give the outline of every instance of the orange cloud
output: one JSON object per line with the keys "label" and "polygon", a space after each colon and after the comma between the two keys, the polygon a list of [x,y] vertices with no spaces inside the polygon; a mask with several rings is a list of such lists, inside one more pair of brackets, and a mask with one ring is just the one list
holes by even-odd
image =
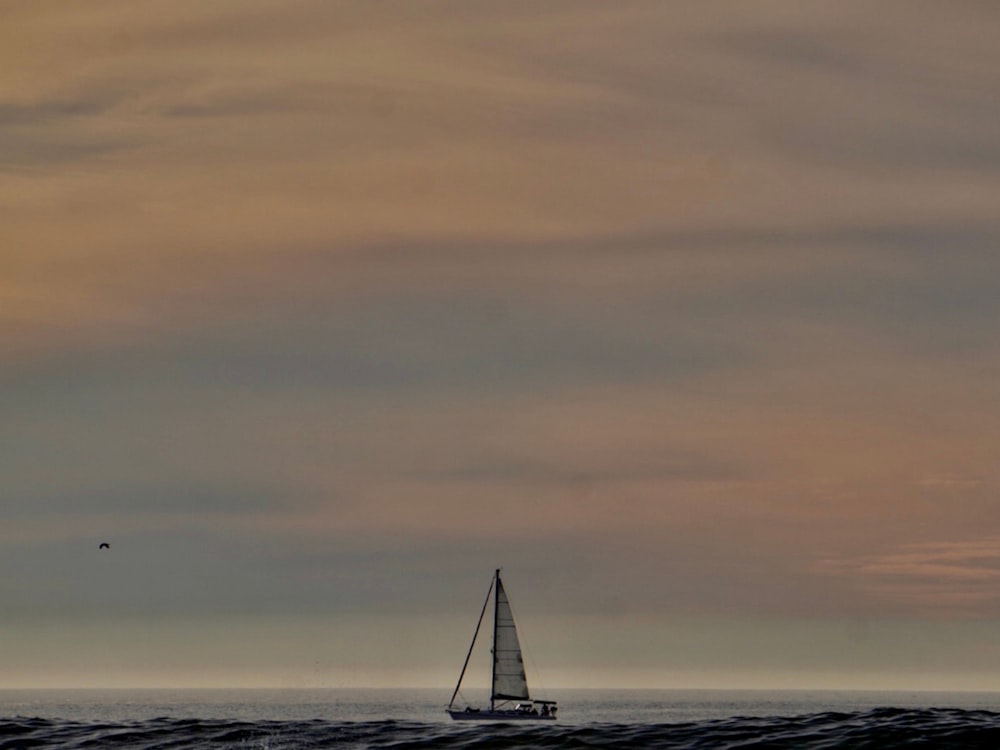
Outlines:
{"label": "orange cloud", "polygon": [[996,592],[996,584],[1000,577],[1000,536],[957,541],[904,544],[896,552],[853,559],[827,562],[826,569],[832,574],[849,577],[862,589],[875,597],[881,597],[917,612],[939,616],[992,616],[1000,603],[1000,596]]}

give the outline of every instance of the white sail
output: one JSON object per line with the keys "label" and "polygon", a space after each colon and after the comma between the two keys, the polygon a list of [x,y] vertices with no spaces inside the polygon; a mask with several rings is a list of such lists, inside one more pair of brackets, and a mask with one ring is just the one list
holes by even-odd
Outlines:
{"label": "white sail", "polygon": [[497,576],[496,583],[496,598],[493,683],[492,694],[493,700],[530,700],[520,646],[510,605],[501,581]]}

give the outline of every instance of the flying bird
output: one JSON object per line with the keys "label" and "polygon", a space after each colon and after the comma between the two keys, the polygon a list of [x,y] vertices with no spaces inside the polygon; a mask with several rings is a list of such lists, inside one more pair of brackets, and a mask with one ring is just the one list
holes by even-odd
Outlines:
{"label": "flying bird", "polygon": [[102,542],[99,546],[99,549],[110,549],[110,545],[106,542]]}

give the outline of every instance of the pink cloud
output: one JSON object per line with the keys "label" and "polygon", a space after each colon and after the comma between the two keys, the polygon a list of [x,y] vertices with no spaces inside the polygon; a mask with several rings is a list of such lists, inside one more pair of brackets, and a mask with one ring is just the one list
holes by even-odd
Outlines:
{"label": "pink cloud", "polygon": [[974,617],[994,612],[1000,603],[1000,596],[996,584],[1000,579],[1000,537],[985,537],[978,539],[959,541],[932,542],[903,545],[893,552],[840,560],[827,560],[821,567],[829,574],[854,580],[858,588],[872,597],[885,600],[922,613]]}

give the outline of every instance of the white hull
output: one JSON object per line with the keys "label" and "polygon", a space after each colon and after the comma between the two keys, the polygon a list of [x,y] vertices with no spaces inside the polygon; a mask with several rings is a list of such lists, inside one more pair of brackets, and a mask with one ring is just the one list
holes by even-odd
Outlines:
{"label": "white hull", "polygon": [[551,721],[557,718],[553,715],[534,714],[511,710],[459,710],[447,709],[448,713],[453,720],[490,721]]}

